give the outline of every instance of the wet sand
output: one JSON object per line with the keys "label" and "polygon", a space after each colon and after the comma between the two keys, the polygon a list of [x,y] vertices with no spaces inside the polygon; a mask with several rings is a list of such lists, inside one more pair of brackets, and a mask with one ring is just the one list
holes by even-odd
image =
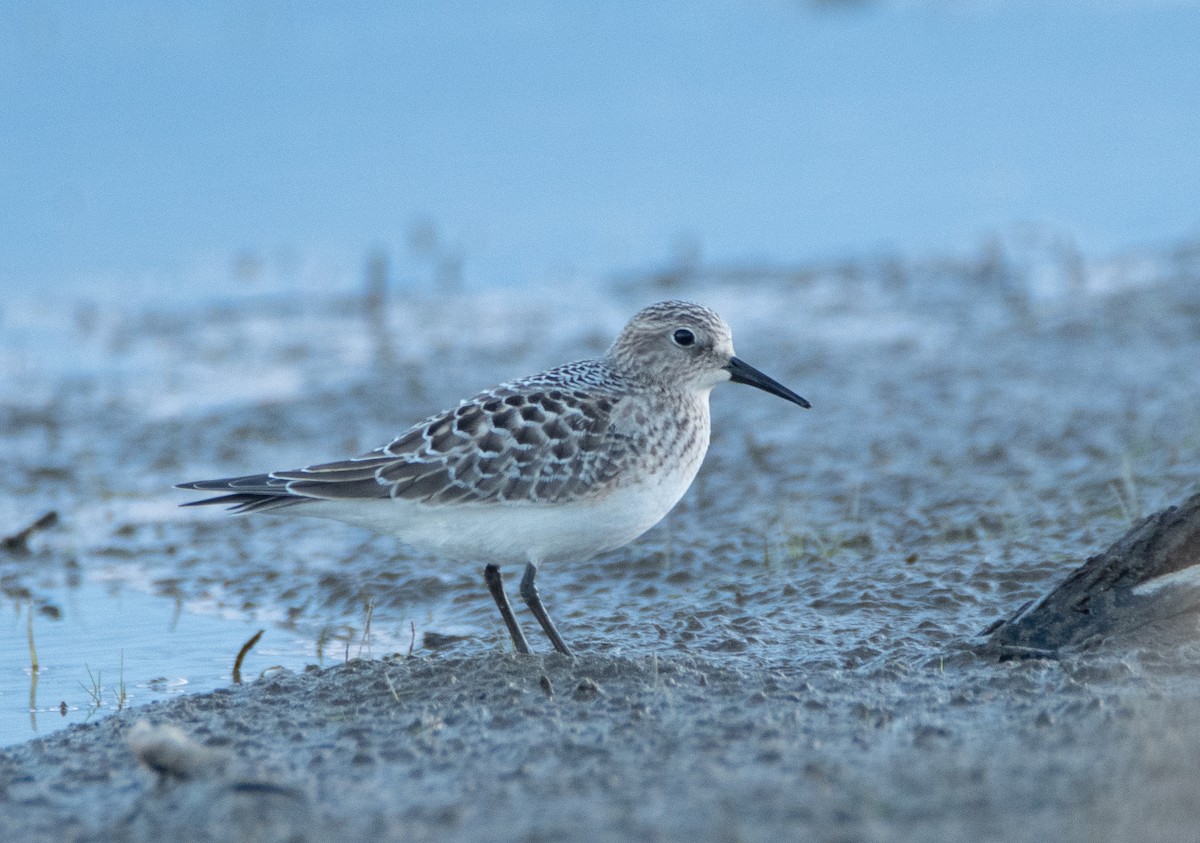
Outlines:
{"label": "wet sand", "polygon": [[[68,566],[132,565],[180,599],[276,610],[289,628],[363,635],[365,604],[371,603],[372,653],[412,653],[297,674],[276,672],[242,686],[141,707],[0,751],[0,839],[254,839],[738,840],[1187,839],[1200,820],[1195,621],[1149,641],[1116,639],[1056,658],[1001,661],[975,651],[983,628],[1038,598],[1145,515],[1186,498],[1199,478],[1200,287],[1190,251],[1169,249],[1133,265],[1089,268],[1094,284],[1065,275],[1049,294],[1015,257],[827,267],[784,272],[704,273],[664,290],[617,284],[534,299],[486,293],[448,304],[417,298],[392,302],[387,343],[374,340],[352,301],[124,313],[87,329],[112,364],[84,377],[70,368],[34,401],[5,404],[10,452],[22,454],[2,489],[60,513],[61,524],[29,538],[39,577],[3,570],[31,591]],[[413,420],[489,383],[599,351],[639,303],[672,295],[711,303],[732,322],[739,355],[814,401],[811,414],[725,386],[714,394],[714,444],[695,487],[665,522],[633,545],[584,565],[546,567],[538,583],[577,658],[510,655],[478,568],[409,556],[389,540],[308,519],[241,519],[174,511],[171,482],[310,462],[370,449]],[[203,749],[183,780],[141,767],[126,741],[138,722],[177,726]],[[268,667],[249,654],[247,677]],[[65,463],[74,483],[55,481]]]}

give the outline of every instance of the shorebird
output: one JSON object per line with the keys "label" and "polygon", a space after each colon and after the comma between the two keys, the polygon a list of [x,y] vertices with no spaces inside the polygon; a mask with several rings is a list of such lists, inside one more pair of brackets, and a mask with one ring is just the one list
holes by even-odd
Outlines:
{"label": "shorebird", "polygon": [[518,653],[529,654],[529,646],[506,597],[498,561],[525,561],[519,592],[557,652],[572,655],[543,605],[536,586],[537,567],[543,562],[580,561],[627,544],[661,520],[689,489],[710,443],[709,392],[721,382],[748,384],[808,409],[809,402],[735,356],[729,326],[714,310],[691,302],[667,301],[648,306],[633,317],[603,356],[571,363],[489,389],[411,427],[387,445],[358,457],[291,470],[179,484],[179,488],[224,493],[184,505],[226,504],[239,513],[275,512],[331,518],[396,536],[416,550],[460,560],[485,560],[484,577]]}

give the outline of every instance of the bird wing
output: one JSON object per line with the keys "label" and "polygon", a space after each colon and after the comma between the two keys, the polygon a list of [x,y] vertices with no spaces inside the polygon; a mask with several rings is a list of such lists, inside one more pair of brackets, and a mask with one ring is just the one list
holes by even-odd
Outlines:
{"label": "bird wing", "polygon": [[394,498],[436,504],[499,502],[563,503],[597,496],[634,461],[639,444],[613,426],[614,410],[620,400],[615,394],[591,389],[585,384],[557,385],[541,376],[493,389],[418,424],[382,448],[354,458],[269,474],[183,484],[183,488],[227,492],[224,496],[194,503],[231,503],[243,511],[274,508],[313,499],[328,500]]}

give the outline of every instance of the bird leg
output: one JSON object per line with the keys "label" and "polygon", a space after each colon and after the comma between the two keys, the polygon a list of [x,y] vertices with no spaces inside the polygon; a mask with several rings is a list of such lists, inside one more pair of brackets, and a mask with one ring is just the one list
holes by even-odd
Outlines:
{"label": "bird leg", "polygon": [[[490,563],[485,565],[484,578],[490,592],[498,607],[518,653],[529,656],[530,650],[527,641],[515,618],[505,593],[503,582],[498,566]],[[522,583],[522,594],[524,589]]]}
{"label": "bird leg", "polygon": [[529,562],[526,567],[520,585],[520,594],[540,624],[556,650],[563,655],[572,656],[572,652],[561,637],[543,605],[534,581],[538,570],[536,564]]}

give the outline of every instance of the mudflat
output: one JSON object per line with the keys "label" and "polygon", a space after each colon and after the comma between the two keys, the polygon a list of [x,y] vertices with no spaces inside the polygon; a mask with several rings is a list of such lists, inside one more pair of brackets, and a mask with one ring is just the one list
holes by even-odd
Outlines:
{"label": "mudflat", "polygon": [[[1200,274],[1192,250],[1172,249],[1084,273],[1023,265],[1013,256],[697,274],[666,290],[620,282],[531,296],[461,295],[452,302],[400,294],[371,321],[352,297],[94,310],[61,330],[93,354],[88,369],[48,355],[42,371],[5,369],[3,444],[16,461],[0,478],[7,503],[59,514],[59,522],[30,536],[24,560],[0,559],[5,583],[35,603],[51,599],[56,579],[117,564],[138,569],[153,586],[197,605],[277,613],[263,640],[284,629],[326,642],[315,670],[279,671],[252,649],[240,685],[131,708],[0,751],[0,838],[14,840],[278,839],[283,840],[739,840],[1188,839],[1200,821],[1195,617],[1187,612],[1151,635],[1119,636],[1042,656],[1002,659],[979,649],[985,627],[1041,597],[1145,516],[1188,498],[1200,476]],[[719,310],[732,324],[738,351],[813,401],[811,413],[720,388],[713,395],[714,443],[694,488],[663,523],[633,545],[591,561],[543,568],[541,592],[578,656],[512,655],[483,585],[480,564],[418,558],[384,538],[307,519],[246,519],[176,510],[173,482],[347,456],[381,444],[409,423],[492,383],[598,352],[640,303],[666,297],[694,298]],[[356,646],[328,645],[330,628]]]}

